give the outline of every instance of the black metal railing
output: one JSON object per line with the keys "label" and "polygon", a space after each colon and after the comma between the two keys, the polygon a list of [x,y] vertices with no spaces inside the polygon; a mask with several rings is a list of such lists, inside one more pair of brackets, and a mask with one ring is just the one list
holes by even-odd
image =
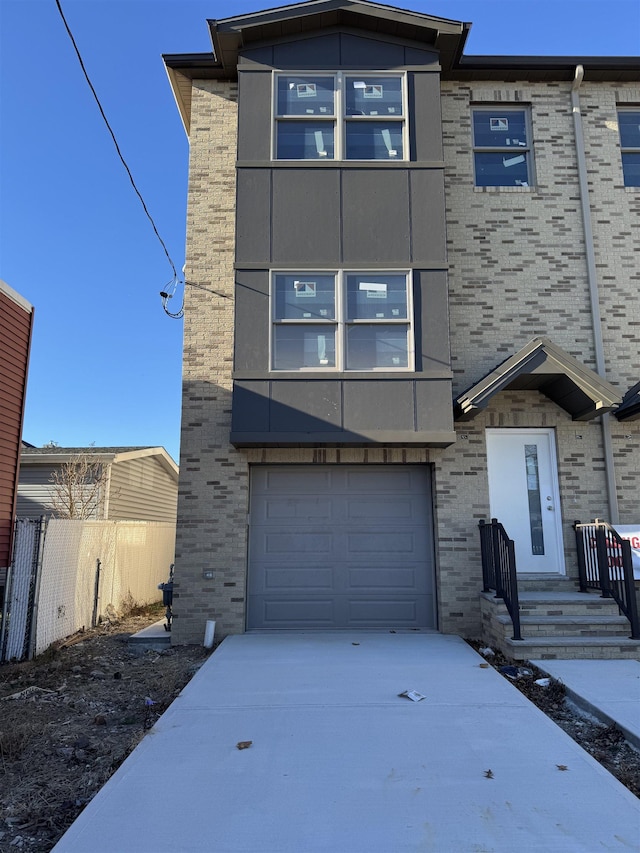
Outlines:
{"label": "black metal railing", "polygon": [[640,628],[633,570],[631,546],[629,542],[621,537],[607,522],[596,519],[589,523],[575,522],[574,527],[576,535],[580,588],[584,592],[590,589],[600,590],[603,598],[612,598],[616,603],[620,611],[631,623],[631,639],[640,639]]}
{"label": "black metal railing", "polygon": [[508,536],[502,524],[495,518],[488,523],[482,520],[479,522],[484,592],[495,590],[495,598],[502,598],[512,621],[513,629],[513,640],[522,640],[516,570],[515,549],[514,542]]}

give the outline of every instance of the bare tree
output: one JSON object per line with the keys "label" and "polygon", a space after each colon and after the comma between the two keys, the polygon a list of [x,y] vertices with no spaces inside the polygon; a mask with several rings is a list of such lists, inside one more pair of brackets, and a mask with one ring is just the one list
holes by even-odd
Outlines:
{"label": "bare tree", "polygon": [[106,493],[107,481],[107,470],[102,462],[92,460],[88,454],[78,453],[53,471],[49,480],[51,487],[49,506],[55,517],[69,519],[87,519],[99,517]]}

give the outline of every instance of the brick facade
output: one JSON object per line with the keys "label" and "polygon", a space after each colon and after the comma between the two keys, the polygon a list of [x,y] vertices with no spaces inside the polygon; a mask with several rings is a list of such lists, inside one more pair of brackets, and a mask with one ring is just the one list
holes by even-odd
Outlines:
{"label": "brick facade", "polygon": [[[253,463],[357,464],[430,464],[433,474],[439,629],[469,636],[479,635],[481,574],[477,522],[489,516],[485,432],[486,427],[553,427],[556,435],[567,574],[577,575],[572,521],[608,516],[601,420],[578,423],[538,391],[499,393],[481,416],[457,426],[457,443],[447,448],[261,448],[238,450],[229,444],[233,356],[235,181],[237,133],[237,87],[233,82],[193,81],[187,243],[188,260],[185,317],[183,413],[173,641],[200,642],[206,619],[216,618],[218,636],[244,631],[249,466]],[[455,395],[468,388],[535,336],[545,335],[592,370],[596,368],[569,82],[442,82],[451,340]],[[640,103],[640,90],[623,84],[591,83],[581,90],[607,377],[624,394],[640,375],[640,310],[638,306],[640,192],[623,188],[617,127],[616,103]],[[474,188],[470,104],[495,102],[531,104],[536,183],[532,188]],[[640,468],[640,425],[610,419],[622,524],[638,522],[637,473]]]}
{"label": "brick facade", "polygon": [[[442,83],[442,103],[446,177],[451,339],[455,394],[462,392],[536,335],[545,335],[591,369],[596,367],[569,83],[493,82],[489,85]],[[484,428],[489,427],[555,427],[567,574],[577,575],[572,521],[608,517],[601,422],[574,423],[567,414],[537,392],[499,394],[484,416],[458,426],[458,442],[447,450],[431,452],[436,464],[436,500],[441,630],[465,633],[477,632],[479,609],[477,593],[481,579],[476,521],[489,516]],[[640,375],[640,309],[638,305],[640,194],[623,186],[617,127],[616,104],[640,101],[639,89],[602,84],[587,85],[581,93],[607,377],[624,394]],[[531,105],[536,179],[536,188],[474,188],[471,137],[471,104],[504,103]],[[640,425],[610,418],[621,523],[638,523],[637,473],[640,468]]]}
{"label": "brick facade", "polygon": [[[174,610],[173,640],[178,643],[202,641],[206,619],[215,618],[224,634],[243,630],[247,483],[246,459],[229,444],[233,356],[235,221],[235,165],[237,145],[237,84],[213,81],[194,81],[192,96],[191,152],[188,199],[186,286],[183,371],[183,399]],[[214,572],[211,581],[202,576],[207,568]]]}

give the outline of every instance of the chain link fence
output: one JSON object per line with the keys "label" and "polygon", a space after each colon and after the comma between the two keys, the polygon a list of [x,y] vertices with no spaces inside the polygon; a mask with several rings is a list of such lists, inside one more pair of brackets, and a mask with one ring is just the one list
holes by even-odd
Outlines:
{"label": "chain link fence", "polygon": [[39,521],[29,520],[17,522],[14,556],[9,574],[0,646],[2,660],[20,659],[42,653],[53,643],[83,629],[96,625],[100,618],[121,615],[136,605],[149,603],[161,599],[158,584],[165,580],[174,557],[175,525],[169,523],[137,521],[87,521],[51,519]]}

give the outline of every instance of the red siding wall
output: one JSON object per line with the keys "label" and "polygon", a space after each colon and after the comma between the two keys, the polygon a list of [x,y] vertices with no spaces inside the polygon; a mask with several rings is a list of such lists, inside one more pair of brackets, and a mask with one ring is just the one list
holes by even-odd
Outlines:
{"label": "red siding wall", "polygon": [[0,290],[0,501],[0,576],[3,576],[9,564],[17,481],[29,352],[33,310],[10,297],[1,285]]}

